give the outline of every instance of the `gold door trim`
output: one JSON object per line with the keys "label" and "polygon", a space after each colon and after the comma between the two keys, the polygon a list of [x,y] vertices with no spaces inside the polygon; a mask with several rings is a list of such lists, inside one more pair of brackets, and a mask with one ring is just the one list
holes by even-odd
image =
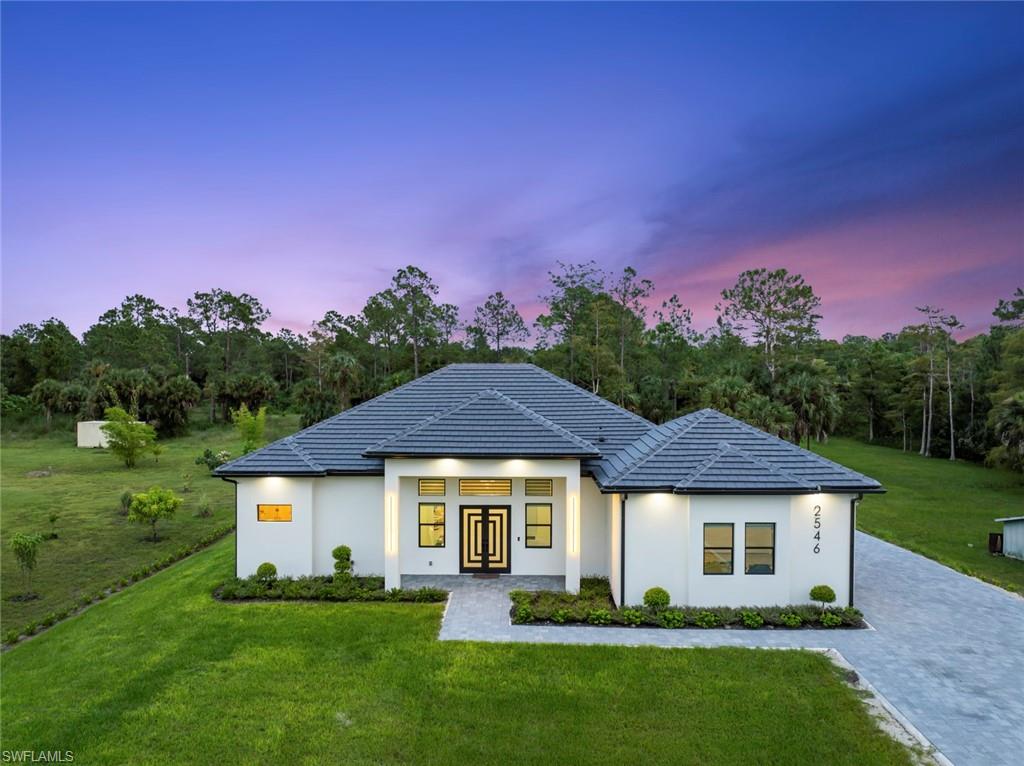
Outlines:
{"label": "gold door trim", "polygon": [[500,506],[469,505],[460,507],[460,572],[479,573],[506,573],[510,571],[510,550],[511,506]]}

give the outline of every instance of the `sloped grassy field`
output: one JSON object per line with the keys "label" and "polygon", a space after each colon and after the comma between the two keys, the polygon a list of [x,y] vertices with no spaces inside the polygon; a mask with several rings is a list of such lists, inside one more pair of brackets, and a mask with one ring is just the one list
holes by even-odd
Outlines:
{"label": "sloped grassy field", "polygon": [[[105,449],[77,449],[73,432],[58,429],[45,436],[5,433],[0,441],[0,539],[2,547],[2,608],[0,624],[2,631],[22,628],[26,623],[74,605],[79,598],[107,585],[234,521],[233,485],[210,476],[207,467],[194,465],[194,458],[208,448],[239,453],[239,441],[230,427],[217,426],[180,438],[160,441],[165,450],[157,459],[146,455],[136,468],[129,470]],[[192,474],[192,492],[181,494],[186,503],[173,519],[158,524],[159,543],[147,541],[148,527],[130,524],[120,512],[120,496],[126,489],[136,493],[157,484],[182,493],[185,473]],[[59,538],[42,543],[31,587],[41,598],[23,602],[9,600],[26,589],[14,556],[9,551],[9,538],[16,532],[50,532],[49,513],[59,513],[56,529]],[[296,430],[296,416],[272,418],[268,425],[268,439]],[[212,517],[199,517],[195,514],[204,495],[211,505]]]}

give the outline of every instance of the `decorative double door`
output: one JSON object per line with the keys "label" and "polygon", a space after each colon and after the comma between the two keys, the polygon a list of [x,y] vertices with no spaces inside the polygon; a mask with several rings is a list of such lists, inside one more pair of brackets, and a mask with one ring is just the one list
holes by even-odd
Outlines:
{"label": "decorative double door", "polygon": [[511,517],[510,506],[460,506],[460,573],[510,573],[510,527]]}

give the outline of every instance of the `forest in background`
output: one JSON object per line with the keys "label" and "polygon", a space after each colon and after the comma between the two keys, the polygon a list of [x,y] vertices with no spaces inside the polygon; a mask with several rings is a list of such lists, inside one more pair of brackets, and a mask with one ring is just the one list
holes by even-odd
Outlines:
{"label": "forest in background", "polygon": [[919,306],[920,322],[874,338],[850,335],[837,342],[819,336],[820,299],[802,277],[782,269],[745,271],[720,295],[715,326],[699,332],[685,303],[676,294],[652,309],[653,283],[630,268],[611,275],[591,263],[556,264],[542,298],[546,307],[531,329],[503,292],[496,292],[464,318],[457,307],[439,300],[440,289],[430,275],[413,265],[397,270],[388,288],[369,297],[360,313],[349,315],[330,310],[305,333],[264,331],[270,312],[257,297],[215,289],[188,297],[183,312],[136,293],[102,314],[80,339],[58,317],[20,327],[0,337],[2,411],[5,427],[37,423],[49,429],[55,419],[100,419],[108,406],[122,406],[155,425],[162,436],[184,433],[199,407],[205,422],[226,421],[239,406],[298,412],[306,426],[453,362],[532,362],[657,423],[709,406],[800,444],[841,434],[938,458],[960,458],[1024,471],[1024,290],[995,301],[991,329],[959,343],[954,336],[961,326],[953,312],[937,306]]}

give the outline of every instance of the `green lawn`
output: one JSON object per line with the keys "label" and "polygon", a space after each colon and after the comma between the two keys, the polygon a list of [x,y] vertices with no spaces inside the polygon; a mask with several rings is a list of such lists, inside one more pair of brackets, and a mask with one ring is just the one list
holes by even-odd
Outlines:
{"label": "green lawn", "polygon": [[[18,628],[47,614],[73,605],[79,596],[96,591],[142,566],[148,565],[234,519],[232,485],[209,476],[206,466],[196,466],[193,459],[207,447],[239,452],[239,442],[230,428],[216,427],[184,437],[160,442],[167,448],[157,461],[147,455],[136,469],[129,470],[103,449],[77,449],[73,432],[62,430],[43,437],[4,433],[0,450],[0,488],[2,564],[2,629]],[[130,524],[119,511],[119,498],[124,490],[140,491],[157,484],[181,492],[185,472],[193,474],[192,492],[183,495],[186,503],[174,519],[157,527],[162,540],[156,543],[145,541],[148,528]],[[9,538],[16,532],[49,532],[48,515],[54,510],[61,516],[57,524],[58,539],[42,543],[32,589],[42,597],[28,602],[11,602],[10,597],[25,590],[15,559],[9,552]],[[268,437],[296,430],[296,417],[271,418]],[[213,517],[201,518],[194,515],[203,494],[212,503]],[[52,469],[52,476],[28,477],[29,472]]]}
{"label": "green lawn", "polygon": [[437,642],[441,605],[290,603],[224,604],[210,598],[211,587],[232,573],[233,544],[230,538],[113,597],[2,655],[3,749],[74,750],[76,762],[92,764],[260,763],[273,764],[482,763],[907,764],[908,752],[878,731],[857,697],[823,656],[796,651],[501,645]]}
{"label": "green lawn", "polygon": [[858,515],[858,527],[864,531],[926,556],[958,570],[1016,592],[1024,592],[1024,562],[1008,558],[991,556],[987,551],[987,536],[990,531],[1000,531],[1002,526],[993,519],[1024,513],[1024,478],[1017,474],[960,461],[952,463],[942,458],[927,458],[890,448],[870,445],[846,439],[833,439],[827,444],[814,447],[822,455],[879,480],[888,490],[888,494],[865,496]]}

